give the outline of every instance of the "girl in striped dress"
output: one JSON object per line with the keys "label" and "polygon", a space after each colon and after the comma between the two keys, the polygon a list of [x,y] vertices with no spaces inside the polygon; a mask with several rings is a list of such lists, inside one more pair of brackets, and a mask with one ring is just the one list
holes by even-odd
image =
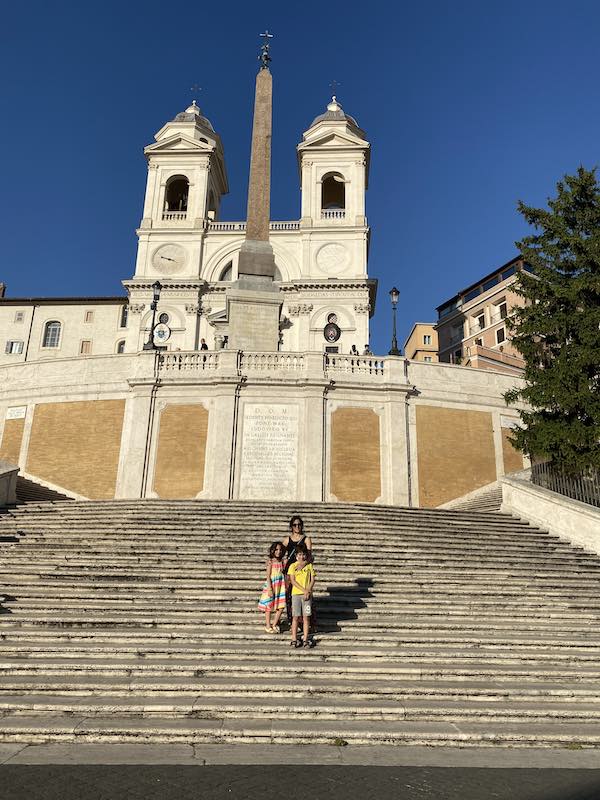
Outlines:
{"label": "girl in striped dress", "polygon": [[262,591],[258,605],[259,610],[265,613],[265,632],[270,633],[280,633],[279,621],[286,606],[286,590],[284,572],[284,559],[285,549],[282,543],[278,541],[273,543],[269,549],[269,557],[267,563],[266,579]]}

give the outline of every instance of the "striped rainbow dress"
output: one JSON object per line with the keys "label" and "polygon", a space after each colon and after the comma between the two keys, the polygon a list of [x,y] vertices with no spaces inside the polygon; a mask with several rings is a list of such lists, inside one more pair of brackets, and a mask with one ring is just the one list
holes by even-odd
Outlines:
{"label": "striped rainbow dress", "polygon": [[[270,581],[265,580],[258,605],[258,609],[263,612],[270,611],[276,611],[280,609],[284,609],[286,605],[286,595],[285,580],[283,572],[284,566],[284,562],[273,560],[271,562],[271,576]],[[273,595],[272,598],[269,593],[272,587]]]}

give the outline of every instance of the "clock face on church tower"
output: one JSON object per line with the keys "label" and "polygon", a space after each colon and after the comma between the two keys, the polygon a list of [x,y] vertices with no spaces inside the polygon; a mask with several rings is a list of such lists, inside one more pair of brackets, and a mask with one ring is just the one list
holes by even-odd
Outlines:
{"label": "clock face on church tower", "polygon": [[153,268],[162,274],[169,274],[181,272],[186,264],[187,256],[185,249],[179,245],[175,244],[164,244],[155,251],[152,257]]}

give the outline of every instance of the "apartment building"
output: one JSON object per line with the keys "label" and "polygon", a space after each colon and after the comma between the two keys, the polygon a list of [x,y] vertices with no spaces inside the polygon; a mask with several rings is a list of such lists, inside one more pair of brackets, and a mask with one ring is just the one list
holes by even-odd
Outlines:
{"label": "apartment building", "polygon": [[515,307],[523,304],[524,300],[515,293],[514,288],[520,270],[532,271],[520,256],[513,259],[459,292],[437,308],[438,316],[437,324],[439,361],[482,369],[490,369],[508,373],[522,374],[524,366],[523,359],[511,342],[510,332],[507,326],[507,319]]}
{"label": "apartment building", "polygon": [[438,354],[438,334],[434,323],[428,323],[416,322],[404,344],[404,353],[407,359],[429,363],[439,361]]}

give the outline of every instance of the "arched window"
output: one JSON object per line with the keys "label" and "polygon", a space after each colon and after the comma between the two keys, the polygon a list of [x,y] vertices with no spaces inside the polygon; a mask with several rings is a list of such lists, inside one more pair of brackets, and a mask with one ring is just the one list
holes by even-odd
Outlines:
{"label": "arched window", "polygon": [[128,323],[128,306],[124,304],[121,308],[119,322],[119,328],[126,328]]}
{"label": "arched window", "polygon": [[165,211],[179,212],[183,212],[187,211],[188,203],[189,183],[186,177],[182,176],[174,176],[167,181],[165,196]]}
{"label": "arched window", "polygon": [[341,210],[345,209],[345,180],[341,173],[329,173],[322,178],[322,189],[321,206],[322,210]]}
{"label": "arched window", "polygon": [[233,263],[230,261],[225,267],[222,271],[218,281],[232,281],[233,269]]}
{"label": "arched window", "polygon": [[59,346],[61,333],[61,323],[58,321],[49,321],[45,324],[42,347],[49,348],[55,348]]}
{"label": "arched window", "polygon": [[121,340],[117,342],[116,351],[118,353],[124,353],[125,351],[125,340]]}

